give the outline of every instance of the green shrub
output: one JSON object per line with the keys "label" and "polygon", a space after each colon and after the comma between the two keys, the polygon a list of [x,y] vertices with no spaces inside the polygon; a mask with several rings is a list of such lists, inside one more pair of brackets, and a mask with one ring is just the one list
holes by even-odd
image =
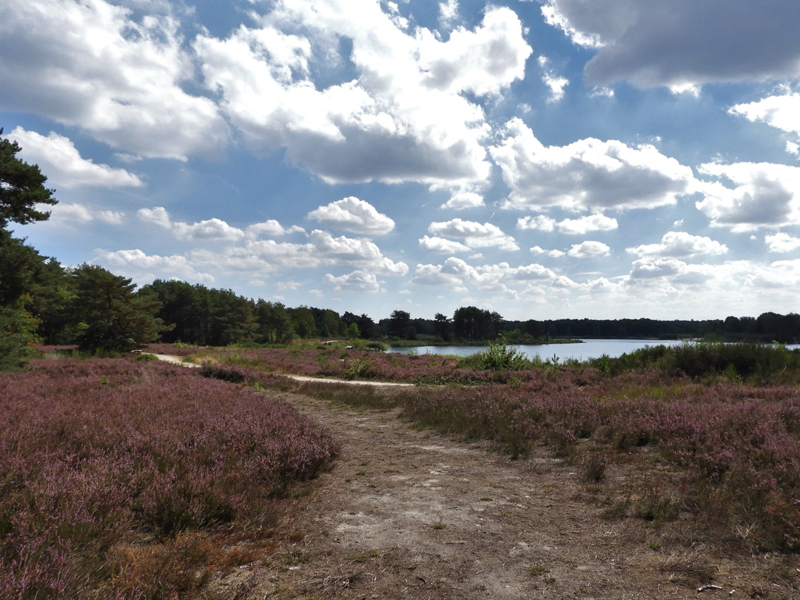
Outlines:
{"label": "green shrub", "polygon": [[501,336],[495,341],[491,343],[487,349],[466,357],[462,357],[459,361],[458,366],[462,368],[470,368],[478,370],[492,370],[496,371],[513,370],[522,370],[530,367],[530,361],[528,361],[523,352],[506,344],[505,339]]}
{"label": "green shrub", "polygon": [[800,365],[800,353],[788,350],[780,345],[744,343],[697,342],[668,347],[661,345],[641,349],[614,359],[604,356],[591,361],[592,366],[604,373],[613,375],[630,370],[643,370],[647,368],[654,367],[672,375],[681,375],[696,379],[712,376],[717,376],[736,381],[747,379],[753,379],[759,382],[766,382],[796,374]]}

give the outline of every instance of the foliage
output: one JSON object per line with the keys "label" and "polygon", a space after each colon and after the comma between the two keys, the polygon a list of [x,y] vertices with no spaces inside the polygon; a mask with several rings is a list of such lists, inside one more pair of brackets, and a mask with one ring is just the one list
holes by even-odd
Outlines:
{"label": "foliage", "polygon": [[265,303],[260,308],[250,300],[240,297],[230,290],[211,289],[199,284],[193,285],[179,281],[157,280],[142,289],[146,293],[152,293],[160,304],[157,315],[165,324],[173,325],[172,329],[162,333],[162,339],[170,343],[178,341],[193,344],[225,345],[249,341],[256,337],[269,341],[275,338],[285,339],[285,326],[280,321],[281,315],[275,315],[271,304]]}
{"label": "foliage", "polygon": [[5,306],[0,306],[0,371],[14,370],[22,368],[27,364],[27,359],[31,353],[30,348],[37,338],[35,333],[39,322],[26,309],[28,297],[24,296]]}
{"label": "foliage", "polygon": [[317,335],[316,326],[316,322],[314,318],[314,313],[307,307],[302,306],[289,310],[289,312],[295,333],[299,337],[305,339]]}
{"label": "foliage", "polygon": [[348,339],[356,339],[360,338],[360,334],[357,323],[354,322],[347,326],[346,331],[346,335]]}
{"label": "foliage", "polygon": [[654,367],[675,375],[683,375],[694,378],[700,378],[708,376],[727,376],[730,380],[754,378],[763,381],[782,378],[795,379],[800,371],[800,353],[788,350],[780,345],[771,345],[744,343],[699,342],[667,347],[663,345],[644,348],[617,358],[601,357],[589,362],[602,371],[610,373],[619,373],[629,370],[643,370],[650,367]]}
{"label": "foliage", "polygon": [[257,343],[287,344],[293,339],[293,328],[291,320],[288,313],[283,305],[278,302],[268,302],[259,298],[255,308],[255,317],[257,325],[254,338]]}
{"label": "foliage", "polygon": [[505,339],[501,336],[494,341],[490,343],[489,347],[485,350],[459,359],[458,366],[462,368],[468,368],[484,370],[503,371],[512,370],[516,371],[529,368],[531,364],[522,352],[506,344]]}
{"label": "foliage", "polygon": [[202,366],[200,372],[202,376],[221,380],[233,383],[245,383],[247,380],[247,374],[241,369],[234,367],[217,365],[210,362],[205,362]]}
{"label": "foliage", "polygon": [[502,325],[502,318],[498,313],[480,309],[473,306],[459,308],[455,311],[452,322],[453,331],[456,338],[466,340],[491,340],[496,338],[500,334]]}
{"label": "foliage", "polygon": [[368,315],[364,314],[358,316],[348,311],[347,311],[342,315],[341,319],[344,324],[349,327],[355,324],[358,328],[359,336],[363,339],[372,339],[377,335],[375,322]]}
{"label": "foliage", "polygon": [[411,324],[410,312],[400,310],[396,310],[391,313],[390,318],[388,322],[387,331],[388,336],[392,338],[403,339],[409,339],[413,340],[417,338],[416,330]]}
{"label": "foliage", "polygon": [[36,165],[29,165],[15,156],[22,150],[18,144],[2,137],[3,131],[0,127],[0,228],[5,229],[9,222],[24,224],[32,222],[45,220],[49,217],[49,213],[40,211],[37,207],[43,205],[53,205],[58,202],[53,197],[54,190],[45,188],[44,184],[47,179]]}
{"label": "foliage", "polygon": [[[250,538],[255,548],[263,548],[285,490],[293,482],[315,476],[337,452],[330,435],[278,399],[223,382],[203,379],[195,371],[161,363],[142,363],[120,359],[34,361],[32,371],[0,375],[0,519],[0,598],[145,598],[205,598],[203,588],[215,570],[242,560],[221,536]],[[251,563],[258,555],[242,558]]]}
{"label": "foliage", "polygon": [[154,316],[160,305],[156,298],[147,292],[136,294],[130,279],[117,276],[98,266],[83,264],[71,273],[76,296],[74,302],[75,319],[80,321],[77,326],[78,332],[76,340],[80,349],[89,350],[101,349],[106,350],[127,351],[157,339],[160,331],[164,329],[162,321]]}
{"label": "foliage", "polygon": [[[392,392],[391,398],[358,388],[328,392],[343,401],[361,405],[402,405],[404,416],[446,434],[490,439],[513,456],[523,455],[536,443],[547,443],[558,456],[583,463],[585,479],[597,483],[604,479],[608,465],[645,447],[652,449],[647,455],[680,472],[680,486],[669,488],[658,479],[643,478],[635,496],[620,513],[659,523],[690,511],[699,522],[723,531],[726,540],[735,539],[753,549],[800,551],[800,516],[795,507],[800,494],[800,391],[794,386],[770,384],[769,379],[797,384],[797,354],[780,348],[712,344],[649,349],[624,357],[625,363],[607,357],[596,368],[583,364],[558,365],[540,361],[536,368],[513,371],[478,370],[459,367],[457,359],[433,355],[368,354],[356,351],[263,349],[237,353],[217,352],[216,359],[244,368],[322,376],[370,378],[431,383],[473,383],[471,387],[414,388]],[[693,378],[685,376],[682,361],[714,367],[700,371],[718,375]],[[747,380],[729,377],[731,368],[754,374]],[[735,366],[743,355],[756,363]],[[504,345],[496,344],[496,356],[505,356]],[[750,531],[746,540],[736,538],[740,530]]]}
{"label": "foliage", "polygon": [[436,334],[444,341],[450,341],[453,336],[453,329],[451,320],[443,314],[437,312],[434,317],[435,328]]}

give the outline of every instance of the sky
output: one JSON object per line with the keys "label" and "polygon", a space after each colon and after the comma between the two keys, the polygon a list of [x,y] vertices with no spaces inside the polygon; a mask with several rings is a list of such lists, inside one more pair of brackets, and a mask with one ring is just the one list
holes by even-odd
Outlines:
{"label": "sky", "polygon": [[490,3],[467,0],[2,0],[0,12],[0,128],[21,146],[20,158],[41,168],[59,201],[47,222],[15,227],[16,234],[64,265],[98,264],[143,286],[159,277],[231,290],[245,296],[386,318],[396,308],[426,319],[468,305],[499,312],[506,319],[609,318],[704,319],[799,311],[800,269],[800,4],[795,0],[500,0]]}

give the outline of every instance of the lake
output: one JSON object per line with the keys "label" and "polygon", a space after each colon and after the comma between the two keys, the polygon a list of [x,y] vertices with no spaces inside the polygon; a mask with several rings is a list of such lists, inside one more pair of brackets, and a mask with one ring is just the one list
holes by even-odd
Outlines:
{"label": "lake", "polygon": [[[581,343],[533,345],[512,345],[512,347],[524,353],[527,358],[541,357],[543,359],[551,359],[555,356],[560,362],[569,359],[587,360],[600,357],[605,354],[612,358],[649,346],[663,345],[669,346],[682,344],[681,340],[610,339],[609,339],[583,339]],[[467,356],[484,350],[489,346],[420,346],[413,348],[390,348],[385,352],[404,354],[415,352],[419,354],[445,354],[461,356]],[[786,347],[791,350],[800,349],[800,344],[791,344]]]}
{"label": "lake", "polygon": [[[512,347],[522,352],[529,358],[540,357],[544,360],[556,356],[560,362],[569,359],[587,360],[597,358],[605,354],[612,358],[648,346],[681,344],[683,341],[673,340],[609,339],[585,339],[582,343],[560,344],[530,345],[513,345]],[[461,356],[467,356],[485,350],[488,346],[421,346],[413,348],[390,348],[386,353],[394,353],[405,354],[411,351],[420,354],[445,354]]]}

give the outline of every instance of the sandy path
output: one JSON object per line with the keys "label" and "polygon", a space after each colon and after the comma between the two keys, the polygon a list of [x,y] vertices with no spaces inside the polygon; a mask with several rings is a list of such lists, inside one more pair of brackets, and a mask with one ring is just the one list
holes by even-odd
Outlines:
{"label": "sandy path", "polygon": [[[342,383],[352,385],[358,385],[388,387],[414,387],[414,384],[408,383],[385,382],[375,381],[343,380],[339,379],[329,379],[289,374],[275,373],[278,375],[300,382]],[[173,364],[193,368],[198,368],[202,366],[198,364],[189,362],[184,362],[179,356],[160,354],[150,354],[161,360]]]}
{"label": "sandy path", "polygon": [[[306,396],[289,394],[282,396],[304,413],[325,424],[342,443],[342,452],[333,469],[310,486],[311,494],[296,501],[296,526],[303,535],[302,542],[287,545],[265,565],[254,567],[261,581],[253,598],[412,598],[416,599],[529,598],[697,598],[697,579],[664,567],[692,562],[650,549],[639,522],[602,519],[601,510],[579,498],[584,487],[573,467],[544,454],[517,461],[489,451],[483,444],[461,443],[409,427],[394,412],[354,410]],[[704,592],[702,598],[737,597],[728,593],[742,583],[742,575],[730,573],[725,565],[714,565],[723,589]]]}

